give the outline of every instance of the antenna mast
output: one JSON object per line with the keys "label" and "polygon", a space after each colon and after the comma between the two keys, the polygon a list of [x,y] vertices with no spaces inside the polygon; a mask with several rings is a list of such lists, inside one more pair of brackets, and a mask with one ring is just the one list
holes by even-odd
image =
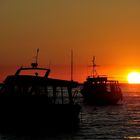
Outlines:
{"label": "antenna mast", "polygon": [[71,81],[73,81],[73,50],[71,50]]}
{"label": "antenna mast", "polygon": [[38,64],[38,59],[39,47],[37,50],[36,60],[36,64]]}
{"label": "antenna mast", "polygon": [[33,68],[37,68],[38,64],[38,59],[39,47],[37,50],[37,54],[35,58],[35,63],[31,63],[31,65]]}
{"label": "antenna mast", "polygon": [[92,63],[93,70],[93,72],[92,75],[93,73],[92,77],[96,77],[98,75],[96,69],[97,65],[95,63],[95,56],[93,56],[93,61],[92,59],[93,65]]}

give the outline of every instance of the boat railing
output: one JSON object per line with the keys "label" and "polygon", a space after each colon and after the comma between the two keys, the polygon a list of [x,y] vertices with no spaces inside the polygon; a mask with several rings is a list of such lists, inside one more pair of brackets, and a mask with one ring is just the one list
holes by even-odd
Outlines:
{"label": "boat railing", "polygon": [[[20,75],[21,73],[24,73],[24,72],[26,73],[25,71],[37,71],[35,74],[36,76],[38,76],[38,71],[45,71],[45,74],[44,77],[46,77],[47,78],[50,73],[51,70],[46,68],[39,68],[39,67],[29,67],[29,68],[23,68],[23,67],[21,67],[16,71],[15,76]],[[24,71],[24,72],[23,72]]]}

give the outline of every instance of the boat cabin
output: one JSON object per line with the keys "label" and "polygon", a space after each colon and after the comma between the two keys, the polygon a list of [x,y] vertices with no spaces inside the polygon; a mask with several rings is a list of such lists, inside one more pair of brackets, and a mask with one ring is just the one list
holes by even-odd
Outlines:
{"label": "boat cabin", "polygon": [[[75,87],[79,84],[78,83],[73,81],[63,80],[58,79],[48,78],[50,71],[50,69],[41,68],[35,67],[27,68],[23,68],[21,67],[16,71],[15,75],[11,75],[7,77],[0,91],[0,94],[5,96],[24,97],[36,97],[40,98],[45,97],[48,99],[48,104],[64,104],[73,103],[73,99],[72,92],[73,88],[77,88]],[[44,73],[44,75],[41,74]]]}
{"label": "boat cabin", "polygon": [[97,91],[100,92],[104,92],[102,91],[106,92],[104,91],[108,92],[112,92],[115,93],[120,92],[120,90],[121,90],[119,86],[119,82],[116,80],[108,80],[107,77],[103,77],[97,76],[99,77],[88,77],[84,84],[85,87],[92,88],[97,92]]}

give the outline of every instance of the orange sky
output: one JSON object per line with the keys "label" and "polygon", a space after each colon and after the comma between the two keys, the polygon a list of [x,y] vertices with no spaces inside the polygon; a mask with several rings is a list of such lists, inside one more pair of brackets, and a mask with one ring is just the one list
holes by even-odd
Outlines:
{"label": "orange sky", "polygon": [[97,69],[99,74],[103,74],[117,79],[121,82],[126,82],[126,77],[128,73],[134,70],[140,71],[140,5],[140,0],[19,0],[1,0],[0,3],[0,82],[9,74],[15,73],[15,70],[20,66],[29,65],[34,59],[37,47],[40,49],[39,60],[40,65],[44,66],[48,66],[49,62],[51,62],[52,76],[65,79],[70,79],[70,52],[73,48],[74,56],[74,79],[80,81],[84,81],[87,75],[89,75],[91,70],[88,66],[91,62],[93,56],[96,56],[96,63],[101,66]]}

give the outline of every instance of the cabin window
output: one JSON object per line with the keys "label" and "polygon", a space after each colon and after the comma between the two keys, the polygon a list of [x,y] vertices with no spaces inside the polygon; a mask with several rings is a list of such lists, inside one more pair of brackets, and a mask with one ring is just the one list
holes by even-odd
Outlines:
{"label": "cabin window", "polygon": [[110,92],[111,90],[110,84],[107,84],[106,89],[107,87],[107,92]]}
{"label": "cabin window", "polygon": [[48,86],[47,89],[48,94],[47,92],[48,96],[48,97],[52,98],[53,96],[53,87],[52,86]]}
{"label": "cabin window", "polygon": [[55,103],[58,104],[62,104],[62,99],[63,101],[62,96],[62,94],[61,96],[62,92],[60,87],[56,87],[56,99]]}
{"label": "cabin window", "polygon": [[69,100],[67,88],[63,87],[53,87],[49,86],[47,89],[48,93],[48,98],[49,96],[52,100],[54,104],[64,104],[69,103]]}
{"label": "cabin window", "polygon": [[39,89],[39,95],[47,95],[47,88],[44,86],[40,86],[38,87]]}
{"label": "cabin window", "polygon": [[111,84],[111,91],[114,92],[116,91],[116,86],[113,84]]}
{"label": "cabin window", "polygon": [[24,85],[15,85],[14,88],[14,93],[18,95],[27,95],[31,94],[32,90],[32,87],[27,85],[22,86]]}

